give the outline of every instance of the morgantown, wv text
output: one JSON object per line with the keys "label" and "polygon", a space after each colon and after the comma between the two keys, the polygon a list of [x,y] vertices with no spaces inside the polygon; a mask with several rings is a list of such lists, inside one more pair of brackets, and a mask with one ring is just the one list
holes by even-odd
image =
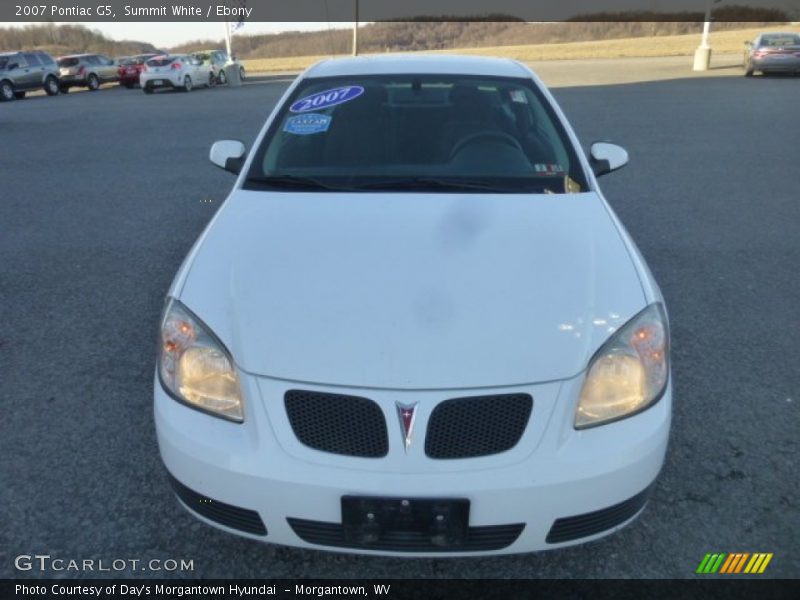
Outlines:
{"label": "morgantown, wv text", "polygon": [[[215,598],[265,596],[276,596],[279,592],[278,585],[247,585],[241,586],[236,584],[215,586],[203,585],[177,585],[115,584],[103,586],[70,584],[32,585],[16,584],[15,589],[16,596],[45,596],[49,594],[56,596],[78,596],[83,597],[120,596],[133,598],[150,596],[176,598],[195,598],[207,600]],[[297,596],[314,596],[318,597],[337,596],[351,596],[370,597],[367,586],[327,585],[314,585],[298,584],[291,587],[281,586],[280,592]],[[391,585],[376,584],[372,586],[373,597],[389,596]]]}

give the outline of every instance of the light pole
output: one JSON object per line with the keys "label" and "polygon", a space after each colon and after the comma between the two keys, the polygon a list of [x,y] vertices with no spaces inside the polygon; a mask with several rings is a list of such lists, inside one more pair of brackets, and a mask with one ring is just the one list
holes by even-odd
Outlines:
{"label": "light pole", "polygon": [[355,20],[353,30],[352,56],[358,56],[358,32],[359,10],[359,0],[355,0]]}
{"label": "light pole", "polygon": [[693,71],[705,71],[709,69],[711,54],[711,48],[709,44],[709,37],[712,14],[712,5],[719,3],[723,0],[709,0],[706,11],[702,38],[700,46],[695,50],[694,61]]}

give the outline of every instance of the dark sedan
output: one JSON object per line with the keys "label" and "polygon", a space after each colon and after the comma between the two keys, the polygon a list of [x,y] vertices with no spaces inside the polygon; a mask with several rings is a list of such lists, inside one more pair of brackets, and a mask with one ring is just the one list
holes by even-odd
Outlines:
{"label": "dark sedan", "polygon": [[152,54],[142,54],[118,59],[118,72],[120,85],[131,88],[139,84],[140,74],[144,68],[145,61],[159,55],[151,53]]}

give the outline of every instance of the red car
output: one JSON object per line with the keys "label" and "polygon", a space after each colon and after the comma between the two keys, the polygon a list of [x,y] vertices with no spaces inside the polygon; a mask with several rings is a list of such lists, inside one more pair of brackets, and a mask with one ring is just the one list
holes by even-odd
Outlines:
{"label": "red car", "polygon": [[123,85],[129,89],[139,84],[139,75],[144,69],[144,62],[158,55],[156,54],[142,54],[129,57],[120,58],[118,61],[119,66],[118,71],[120,85]]}

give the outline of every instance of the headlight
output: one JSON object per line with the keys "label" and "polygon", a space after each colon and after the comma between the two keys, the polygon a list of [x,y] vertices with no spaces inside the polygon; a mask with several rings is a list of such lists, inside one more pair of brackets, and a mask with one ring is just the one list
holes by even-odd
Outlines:
{"label": "headlight", "polygon": [[162,383],[175,398],[191,406],[224,418],[239,422],[243,422],[243,404],[236,374],[231,357],[220,341],[187,309],[177,300],[171,299],[164,313],[161,325],[160,340],[159,371]]}
{"label": "headlight", "polygon": [[666,386],[669,374],[669,334],[665,312],[662,304],[656,303],[647,307],[616,332],[600,349],[590,361],[576,412],[575,427],[581,429],[613,421],[642,411],[660,398]]}

